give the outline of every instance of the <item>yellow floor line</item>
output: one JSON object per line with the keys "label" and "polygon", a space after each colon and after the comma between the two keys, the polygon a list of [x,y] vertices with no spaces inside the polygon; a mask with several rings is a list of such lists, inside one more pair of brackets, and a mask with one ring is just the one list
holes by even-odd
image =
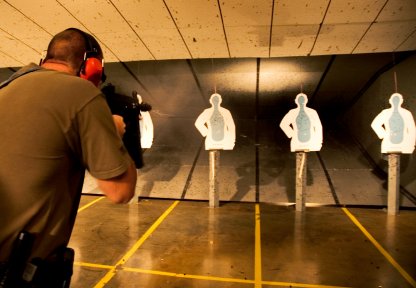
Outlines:
{"label": "yellow floor line", "polygon": [[115,267],[115,266],[99,264],[92,263],[80,262],[75,261],[74,264],[76,266],[88,267],[93,268],[104,269],[108,270],[116,268]]}
{"label": "yellow floor line", "polygon": [[[257,280],[242,279],[210,276],[195,275],[189,274],[184,274],[168,272],[161,271],[149,270],[137,268],[123,267],[122,270],[127,271],[139,273],[156,275],[172,277],[192,279],[212,281],[225,282],[235,283],[252,284],[257,284]],[[348,287],[335,286],[321,285],[310,284],[298,283],[286,282],[264,281],[260,281],[260,284],[272,286],[294,287],[305,288],[350,288]]]}
{"label": "yellow floor line", "polygon": [[261,239],[260,218],[260,208],[259,204],[256,204],[255,207],[255,288],[261,288],[262,286],[262,269],[261,250]]}
{"label": "yellow floor line", "polygon": [[228,282],[237,283],[254,284],[255,281],[251,280],[244,279],[230,278],[211,276],[194,275],[190,274],[185,274],[168,272],[151,270],[142,269],[138,268],[125,267],[121,268],[126,271],[134,272],[139,273],[156,275],[181,278],[195,279],[202,280],[215,281]]}
{"label": "yellow floor line", "polygon": [[98,197],[100,198],[93,200],[95,201],[92,201],[78,209],[78,212],[80,212],[91,206],[97,202],[105,198],[103,195],[102,197]]}
{"label": "yellow floor line", "polygon": [[361,224],[351,212],[346,208],[342,208],[343,210],[351,220],[363,233],[373,244],[386,259],[390,262],[392,266],[396,268],[401,275],[413,286],[411,287],[416,287],[416,282],[394,259],[375,239]]}
{"label": "yellow floor line", "polygon": [[266,281],[262,281],[263,286],[264,285],[275,286],[287,287],[300,288],[350,288],[352,287],[338,286],[326,285],[314,284],[298,283],[288,282],[284,282]]}
{"label": "yellow floor line", "polygon": [[[120,270],[137,273],[163,276],[181,278],[211,281],[248,284],[254,284],[257,282],[255,280],[245,279],[231,278],[211,276],[207,276],[177,273],[137,268],[127,267],[124,266],[118,270]],[[348,288],[350,287],[338,286],[334,286],[314,284],[310,284],[289,282],[265,281],[261,281],[261,285],[278,286],[287,287],[310,288]],[[74,262],[74,266],[78,266],[108,270],[115,269],[116,266],[98,264],[82,262]]]}
{"label": "yellow floor line", "polygon": [[144,242],[155,230],[163,221],[170,213],[176,206],[179,202],[180,201],[175,201],[156,221],[146,232],[133,246],[116,264],[98,283],[93,287],[98,288],[104,287],[106,283],[107,283],[113,278],[116,273],[118,267],[124,264],[136,251]]}

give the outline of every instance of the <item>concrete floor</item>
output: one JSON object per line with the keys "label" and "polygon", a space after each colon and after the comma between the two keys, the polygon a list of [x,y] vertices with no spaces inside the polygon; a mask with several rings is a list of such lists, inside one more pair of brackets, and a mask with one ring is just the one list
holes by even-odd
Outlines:
{"label": "concrete floor", "polygon": [[295,210],[295,155],[289,151],[289,141],[277,133],[261,134],[265,127],[254,134],[255,128],[241,124],[234,151],[221,151],[219,180],[220,184],[220,208],[208,208],[208,155],[199,139],[187,138],[190,132],[173,137],[172,133],[161,133],[164,145],[155,145],[144,153],[145,167],[140,170],[135,199],[129,205],[113,205],[101,195],[91,177],[87,175],[79,213],[70,243],[76,252],[76,263],[71,287],[139,287],[143,288],[230,287],[389,287],[416,287],[416,208],[415,194],[401,195],[399,215],[388,215],[386,210],[387,202],[386,179],[374,170],[359,148],[352,140],[335,133],[325,133],[325,142],[321,152],[308,153],[306,191],[306,209],[302,212]]}
{"label": "concrete floor", "polygon": [[178,287],[341,287],[416,287],[416,248],[414,240],[416,236],[416,211],[403,210],[396,216],[389,216],[383,209],[322,207],[308,207],[302,212],[295,211],[294,207],[266,204],[227,202],[216,208],[209,208],[207,202],[151,199],[128,205],[117,206],[100,196],[83,196],[70,246],[76,250],[76,262],[71,287],[159,287],[163,288]]}

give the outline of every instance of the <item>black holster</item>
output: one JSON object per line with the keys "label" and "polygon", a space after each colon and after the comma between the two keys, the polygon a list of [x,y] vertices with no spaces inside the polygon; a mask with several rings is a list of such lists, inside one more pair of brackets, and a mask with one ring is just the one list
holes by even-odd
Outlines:
{"label": "black holster", "polygon": [[0,271],[0,288],[60,288],[68,288],[70,285],[70,281],[73,272],[74,250],[67,247],[59,247],[51,256],[46,259],[35,258],[28,262],[28,259],[33,243],[34,236],[26,232],[21,232],[15,243],[14,248],[9,260]]}

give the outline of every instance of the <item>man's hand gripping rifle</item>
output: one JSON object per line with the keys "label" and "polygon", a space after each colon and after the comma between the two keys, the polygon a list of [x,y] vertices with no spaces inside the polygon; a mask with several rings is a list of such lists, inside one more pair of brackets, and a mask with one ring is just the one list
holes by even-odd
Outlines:
{"label": "man's hand gripping rifle", "polygon": [[141,144],[140,139],[140,128],[139,121],[141,116],[140,111],[149,111],[152,109],[151,105],[144,103],[139,103],[136,91],[132,91],[132,97],[116,93],[115,88],[111,83],[102,88],[102,92],[106,97],[107,102],[113,115],[118,115],[122,116],[126,126],[125,129],[125,133],[123,137],[123,142],[131,157],[135,163],[136,168],[143,168],[143,161]]}

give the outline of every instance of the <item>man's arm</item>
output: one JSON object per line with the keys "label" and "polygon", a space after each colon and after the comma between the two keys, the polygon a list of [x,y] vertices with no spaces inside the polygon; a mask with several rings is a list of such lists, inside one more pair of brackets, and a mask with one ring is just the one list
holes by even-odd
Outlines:
{"label": "man's arm", "polygon": [[[131,163],[126,172],[119,176],[105,180],[97,179],[97,183],[98,187],[106,196],[112,202],[121,204],[129,202],[135,193],[135,188],[137,179],[137,175],[136,168],[132,160]],[[118,115],[113,115],[113,120],[120,137],[123,137],[125,130],[125,124],[122,117]]]}
{"label": "man's arm", "polygon": [[125,173],[119,176],[105,180],[97,179],[98,188],[103,192],[110,201],[120,204],[129,202],[134,195],[136,186],[137,176],[136,167],[132,161],[131,164]]}

